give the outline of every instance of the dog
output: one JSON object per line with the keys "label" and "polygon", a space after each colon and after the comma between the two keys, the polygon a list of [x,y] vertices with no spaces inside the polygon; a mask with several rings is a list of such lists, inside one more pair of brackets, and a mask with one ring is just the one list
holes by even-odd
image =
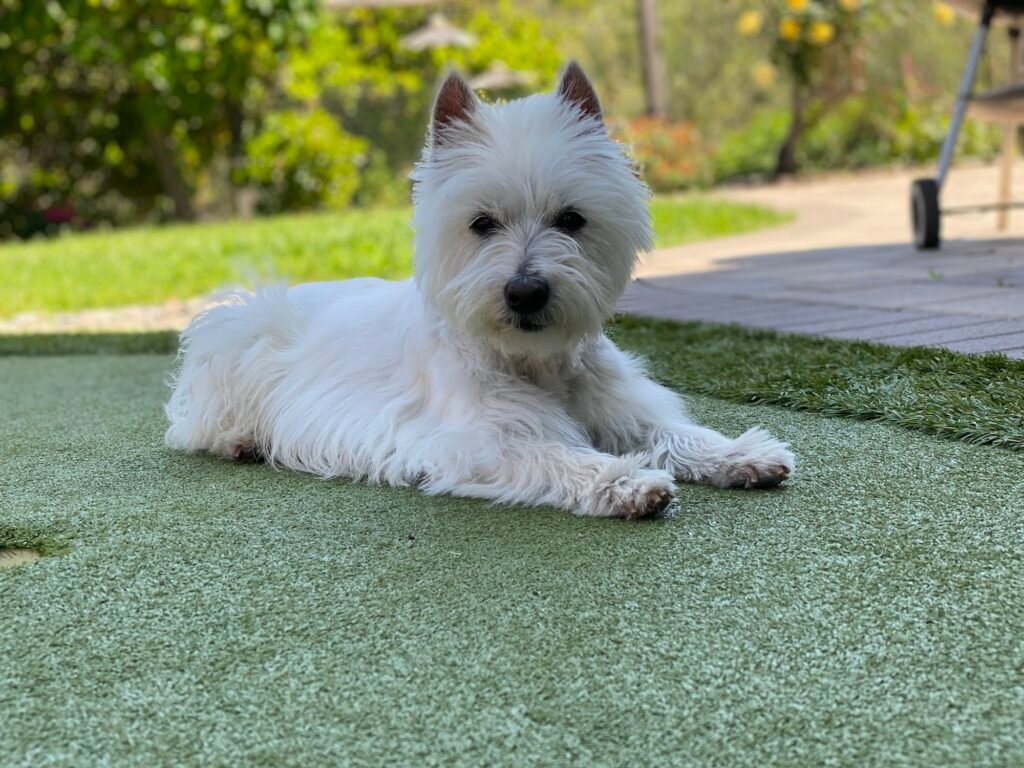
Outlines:
{"label": "dog", "polygon": [[278,287],[242,294],[197,316],[181,336],[180,364],[166,412],[170,422],[165,441],[176,450],[205,451],[228,459],[254,459],[327,478],[343,477],[506,503],[555,506],[582,516],[640,519],[661,515],[674,496],[676,482],[704,483],[723,488],[771,488],[787,479],[795,466],[789,447],[757,427],[734,439],[690,422],[681,398],[648,378],[641,360],[618,349],[602,332],[632,276],[639,254],[653,248],[649,195],[625,151],[608,135],[595,89],[575,62],[565,69],[554,92],[498,104],[483,103],[457,74],[450,74],[437,93],[423,156],[413,172],[415,277],[398,283],[369,278]]}

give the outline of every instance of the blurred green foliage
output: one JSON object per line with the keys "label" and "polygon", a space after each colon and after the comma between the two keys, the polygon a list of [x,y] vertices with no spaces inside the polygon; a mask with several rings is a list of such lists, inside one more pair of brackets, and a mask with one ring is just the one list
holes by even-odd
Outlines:
{"label": "blurred green foliage", "polygon": [[[853,96],[836,105],[808,129],[799,146],[797,154],[799,166],[807,171],[866,168],[884,166],[927,164],[937,159],[948,125],[948,115],[932,107],[904,103],[882,104],[866,96]],[[745,127],[722,136],[713,151],[713,177],[716,182],[763,180],[771,177],[776,168],[778,148],[785,138],[791,116],[782,108],[766,108],[754,115]],[[991,159],[998,153],[1002,132],[994,126],[968,121],[962,131],[959,147],[960,154]]]}
{"label": "blurred green foliage", "polygon": [[447,68],[456,67],[473,76],[495,61],[507,60],[532,74],[531,86],[547,85],[562,61],[553,37],[536,17],[522,11],[510,0],[452,6],[450,20],[477,35],[477,44],[467,49],[446,47],[417,52],[403,49],[401,39],[427,22],[429,8],[318,10],[314,0],[5,0],[0,12],[0,237],[54,228],[70,216],[73,224],[119,223],[149,218],[193,219],[202,191],[228,190],[207,213],[238,213],[242,192],[255,191],[258,211],[346,206],[358,191],[360,203],[405,198],[404,178],[421,147],[434,83]]}
{"label": "blurred green foliage", "polygon": [[[471,77],[487,70],[494,62],[503,62],[528,74],[529,84],[490,95],[510,99],[549,86],[562,62],[556,38],[535,15],[520,10],[512,0],[501,0],[484,4],[464,3],[445,7],[445,14],[452,24],[476,36],[476,44],[468,48],[444,47],[415,52],[402,47],[402,39],[425,25],[436,8],[354,9],[323,16],[305,45],[290,52],[284,88],[291,99],[305,104],[318,103],[335,116],[348,133],[365,138],[375,150],[379,171],[386,166],[394,177],[404,178],[422,148],[434,87],[445,71],[455,68]],[[395,191],[379,179],[361,201],[370,203],[377,195],[389,200]]]}
{"label": "blurred green foliage", "polygon": [[[669,111],[666,121],[645,120],[635,0],[460,0],[433,6],[328,9],[309,0],[0,0],[0,237],[79,226],[359,205],[407,203],[409,171],[421,150],[434,86],[445,70],[455,66],[473,78],[499,62],[527,76],[524,83],[484,96],[507,99],[550,87],[559,66],[569,58],[578,58],[595,81],[614,132],[629,143],[650,184],[663,191],[772,174],[791,119],[794,83],[814,81],[802,105],[805,124],[794,157],[807,170],[934,161],[973,29],[971,21],[937,17],[935,0],[807,0],[805,10],[794,10],[789,0],[661,0],[658,4],[660,42],[666,65]],[[475,45],[411,51],[401,43],[440,9],[452,24],[475,35]],[[995,130],[969,124],[960,151],[989,156],[998,144]],[[1000,82],[1005,72],[1005,40],[994,36],[978,87]],[[783,63],[780,45],[814,53],[814,76]],[[787,14],[802,19],[799,40],[781,40],[780,23]],[[758,33],[743,37],[741,21],[753,9],[761,12]]]}
{"label": "blurred green foliage", "polygon": [[267,116],[260,130],[246,145],[247,162],[243,174],[245,179],[258,185],[261,191],[260,208],[266,212],[309,209],[324,206],[339,209],[348,206],[359,184],[359,167],[367,147],[367,141],[346,134],[335,119],[323,109],[274,112]]}
{"label": "blurred green foliage", "polygon": [[[269,217],[256,220],[130,228],[112,232],[94,232],[0,245],[4,279],[0,281],[0,319],[23,312],[69,311],[134,304],[151,304],[205,294],[226,287],[279,281],[335,280],[361,276],[402,279],[413,273],[411,209],[407,206]],[[758,206],[711,199],[654,198],[651,207],[658,248],[707,238],[751,231],[783,222],[790,217]]]}
{"label": "blurred green foliage", "polygon": [[5,194],[0,202],[0,237],[31,225],[28,216],[53,206],[74,205],[78,215],[93,220],[121,220],[162,212],[189,219],[194,215],[193,186],[217,154],[240,155],[247,118],[269,102],[280,55],[305,34],[314,20],[311,0],[262,0],[255,2],[208,0],[5,0],[0,17],[0,133],[4,162],[0,166]]}

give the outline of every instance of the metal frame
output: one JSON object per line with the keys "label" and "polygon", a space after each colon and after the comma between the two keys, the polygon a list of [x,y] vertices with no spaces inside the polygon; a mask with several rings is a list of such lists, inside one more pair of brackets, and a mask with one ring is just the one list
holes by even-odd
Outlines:
{"label": "metal frame", "polygon": [[972,93],[978,67],[996,8],[993,0],[987,0],[982,11],[979,27],[976,33],[970,52],[966,69],[963,76],[954,111],[953,118],[942,148],[936,180],[940,195],[951,165],[956,146]]}

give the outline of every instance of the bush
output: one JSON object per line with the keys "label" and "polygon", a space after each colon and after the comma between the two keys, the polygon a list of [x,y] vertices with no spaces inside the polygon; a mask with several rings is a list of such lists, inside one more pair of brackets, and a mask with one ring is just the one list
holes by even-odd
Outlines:
{"label": "bush", "polygon": [[672,123],[662,119],[645,117],[612,127],[613,133],[618,139],[630,145],[633,158],[648,185],[656,192],[669,192],[708,186],[712,179],[710,161],[694,124],[689,122]]}
{"label": "bush", "polygon": [[261,211],[270,212],[316,208],[343,208],[350,203],[359,185],[359,172],[365,158],[366,142],[346,133],[332,116],[324,110],[316,109],[307,112],[291,111],[276,112],[268,116],[261,130],[246,145],[247,163],[244,173],[245,180],[257,185],[262,191],[258,206]]}
{"label": "bush", "polygon": [[713,175],[716,182],[765,178],[772,174],[776,165],[778,151],[788,129],[789,117],[785,111],[772,109],[756,113],[745,127],[724,135],[713,152]]}
{"label": "bush", "polygon": [[[905,165],[936,163],[949,123],[949,114],[895,101],[888,103],[876,96],[855,96],[842,101],[809,128],[799,147],[798,158],[800,166],[807,170],[841,170],[900,164]],[[785,134],[788,118],[785,111],[773,109],[758,112],[745,127],[723,136],[713,153],[714,180],[718,182],[763,178],[771,174],[776,164],[778,148]],[[964,125],[956,155],[990,158],[999,151],[1000,130],[992,126],[968,120]]]}

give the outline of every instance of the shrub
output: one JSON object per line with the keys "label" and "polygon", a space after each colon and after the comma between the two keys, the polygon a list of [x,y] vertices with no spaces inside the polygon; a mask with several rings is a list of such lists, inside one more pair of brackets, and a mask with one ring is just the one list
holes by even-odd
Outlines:
{"label": "shrub", "polygon": [[[849,97],[836,105],[807,131],[798,150],[798,160],[801,167],[810,170],[855,169],[898,164],[910,165],[936,163],[949,123],[949,115],[934,109],[930,110],[895,100],[887,101],[876,95]],[[714,179],[718,182],[765,177],[771,174],[775,166],[778,143],[786,131],[787,117],[785,111],[775,109],[758,112],[745,127],[723,137],[713,152]],[[999,151],[999,129],[969,120],[964,126],[957,152],[958,156],[992,157]]]}
{"label": "shrub", "polygon": [[778,109],[758,111],[743,128],[723,135],[713,153],[713,175],[716,182],[744,179],[758,179],[770,176],[775,169],[778,149],[786,134],[789,118],[785,111]]}
{"label": "shrub", "polygon": [[262,193],[257,207],[264,211],[300,210],[310,208],[343,208],[351,201],[359,185],[359,170],[365,159],[366,142],[345,132],[331,114],[321,109],[315,109],[307,112],[285,111],[269,114],[261,130],[246,144],[247,164],[243,174],[246,180],[257,185]]}
{"label": "shrub", "polygon": [[689,122],[674,123],[658,118],[643,117],[612,127],[613,133],[618,139],[630,145],[633,158],[648,185],[656,192],[668,192],[706,186],[711,182],[710,160],[694,124]]}

